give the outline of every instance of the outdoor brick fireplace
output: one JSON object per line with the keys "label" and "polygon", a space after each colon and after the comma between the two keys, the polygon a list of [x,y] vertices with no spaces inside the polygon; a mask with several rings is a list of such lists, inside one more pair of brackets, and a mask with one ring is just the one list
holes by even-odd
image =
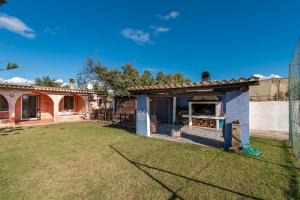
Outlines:
{"label": "outdoor brick fireplace", "polygon": [[189,113],[190,114],[181,116],[184,118],[188,118],[189,122],[189,126],[196,126],[212,128],[220,129],[220,121],[225,119],[225,117],[221,116],[222,110],[222,106],[221,101],[216,100],[214,101],[190,101],[189,104]]}
{"label": "outdoor brick fireplace", "polygon": [[212,116],[216,116],[216,104],[214,103],[207,103],[203,102],[205,103],[198,102],[200,103],[192,103],[192,115],[196,115],[199,116],[203,115]]}

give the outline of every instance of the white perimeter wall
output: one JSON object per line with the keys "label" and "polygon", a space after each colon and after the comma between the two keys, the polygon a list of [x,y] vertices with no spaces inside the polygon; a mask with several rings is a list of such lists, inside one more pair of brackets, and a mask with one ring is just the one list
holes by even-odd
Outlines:
{"label": "white perimeter wall", "polygon": [[284,131],[288,132],[289,128],[289,113],[288,102],[284,101],[266,101],[262,102],[250,102],[250,114],[249,112],[250,118],[250,129],[258,130],[279,131]]}

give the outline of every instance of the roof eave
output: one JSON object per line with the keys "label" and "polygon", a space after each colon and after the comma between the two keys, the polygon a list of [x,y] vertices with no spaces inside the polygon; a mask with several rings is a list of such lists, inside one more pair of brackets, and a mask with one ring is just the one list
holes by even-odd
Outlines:
{"label": "roof eave", "polygon": [[233,83],[220,84],[212,85],[193,85],[181,87],[174,87],[156,88],[138,89],[128,89],[129,92],[134,93],[139,93],[156,92],[160,92],[176,90],[180,90],[187,89],[185,90],[192,89],[220,89],[225,88],[223,89],[228,89],[233,88],[231,89],[237,88],[243,86],[248,86],[259,85],[259,81],[258,80],[254,80],[252,81],[243,82]]}

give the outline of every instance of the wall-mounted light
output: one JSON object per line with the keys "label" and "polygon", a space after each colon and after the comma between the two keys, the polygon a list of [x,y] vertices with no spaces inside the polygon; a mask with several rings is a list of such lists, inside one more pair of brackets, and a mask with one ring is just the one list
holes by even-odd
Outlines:
{"label": "wall-mounted light", "polygon": [[15,96],[15,94],[11,94],[8,96],[13,97]]}

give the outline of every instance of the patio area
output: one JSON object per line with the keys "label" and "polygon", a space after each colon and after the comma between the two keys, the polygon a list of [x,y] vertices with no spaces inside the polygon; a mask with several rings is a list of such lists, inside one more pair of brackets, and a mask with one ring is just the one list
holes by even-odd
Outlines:
{"label": "patio area", "polygon": [[[210,128],[197,127],[191,126],[183,126],[171,124],[158,124],[156,133],[151,134],[151,137],[156,138],[179,142],[189,143],[197,145],[213,147],[219,148],[223,148],[224,146],[224,139],[223,135],[222,130],[218,130]],[[181,136],[179,137],[172,137],[171,134],[172,129],[174,129],[177,131],[181,130]]]}

